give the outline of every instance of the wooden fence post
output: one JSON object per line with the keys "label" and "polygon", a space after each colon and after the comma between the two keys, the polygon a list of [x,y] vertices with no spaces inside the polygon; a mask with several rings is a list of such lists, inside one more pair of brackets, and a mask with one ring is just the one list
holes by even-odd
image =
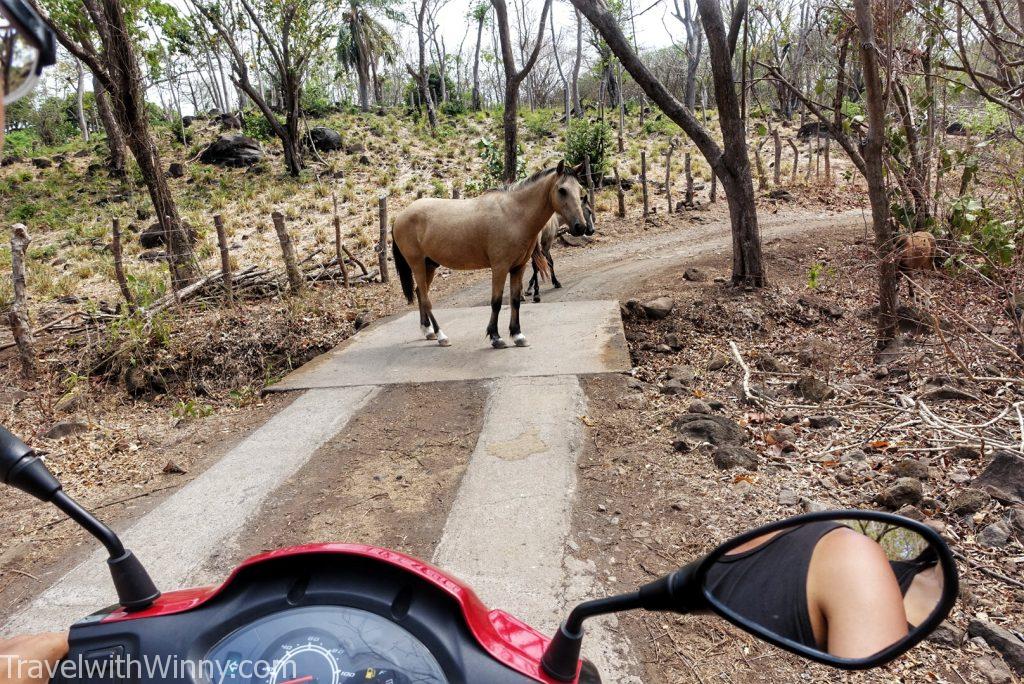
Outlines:
{"label": "wooden fence post", "polygon": [[647,173],[647,163],[646,150],[641,150],[641,179],[643,206],[643,215],[644,219],[647,219],[649,214],[649,199]]}
{"label": "wooden fence post", "polygon": [[625,217],[625,201],[624,194],[617,166],[615,164],[614,171],[614,175],[616,184],[616,188],[618,205],[618,217],[623,218]]}
{"label": "wooden fence post", "polygon": [[773,183],[777,188],[781,183],[781,162],[782,148],[780,134],[777,128],[773,128],[771,132],[772,134],[774,146],[774,164]]}
{"label": "wooden fence post", "polygon": [[36,372],[36,363],[33,338],[29,317],[26,287],[26,278],[25,255],[30,239],[25,225],[19,223],[12,226],[11,248],[12,252],[12,273],[14,297],[9,315],[9,320],[22,364],[22,376],[27,380],[35,379]]}
{"label": "wooden fence post", "polygon": [[461,199],[461,187],[457,184],[453,186],[452,197],[454,199]]}
{"label": "wooden fence post", "polygon": [[276,211],[272,213],[272,218],[281,246],[287,274],[290,286],[290,291],[294,294],[300,292],[304,289],[304,281],[298,265],[293,245],[285,225],[284,217],[281,212]]}
{"label": "wooden fence post", "polygon": [[341,271],[343,287],[348,288],[350,284],[345,259],[341,237],[341,224],[336,193],[332,191],[333,207],[333,221],[335,236],[335,242],[336,260]]}
{"label": "wooden fence post", "polygon": [[685,174],[686,186],[684,203],[686,207],[694,207],[694,185],[692,171],[692,164],[691,153],[687,152],[685,155]]}
{"label": "wooden fence post", "polygon": [[791,184],[795,184],[797,180],[799,167],[800,155],[799,148],[795,141],[791,138],[787,138],[787,142],[792,148],[794,157],[793,160],[793,165],[791,173]]}
{"label": "wooden fence post", "polygon": [[711,188],[709,194],[709,202],[713,204],[717,201],[717,183],[718,185],[717,175],[712,168],[711,175]]}
{"label": "wooden fence post", "polygon": [[666,153],[665,189],[668,206],[668,213],[671,214],[674,208],[672,203],[671,186],[671,158],[675,148],[675,140],[672,140],[668,150]]}
{"label": "wooden fence post", "polygon": [[223,285],[225,290],[226,296],[229,302],[233,300],[232,277],[225,226],[221,215],[219,214],[214,216],[214,222],[217,234],[221,263]]}
{"label": "wooden fence post", "polygon": [[594,184],[591,169],[590,157],[587,153],[584,157],[584,171],[586,179],[586,185],[588,194],[588,198],[591,206],[591,212],[595,211],[596,207],[594,206],[595,196]]}
{"label": "wooden fence post", "polygon": [[387,194],[381,194],[378,199],[380,240],[377,248],[381,281],[385,284],[389,282],[387,251],[388,242],[387,237],[387,226],[388,222],[387,209]]}
{"label": "wooden fence post", "polygon": [[114,261],[115,276],[129,312],[134,312],[136,308],[133,296],[128,286],[123,266],[123,255],[121,239],[120,221],[115,217],[112,222],[112,243],[111,247]]}
{"label": "wooden fence post", "polygon": [[754,145],[755,161],[755,166],[758,176],[758,192],[764,191],[767,185],[767,179],[763,163],[761,152],[761,145]]}

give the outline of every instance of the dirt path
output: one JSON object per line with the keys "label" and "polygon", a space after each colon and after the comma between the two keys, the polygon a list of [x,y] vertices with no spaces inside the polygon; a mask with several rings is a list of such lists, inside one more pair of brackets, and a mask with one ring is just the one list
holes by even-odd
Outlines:
{"label": "dirt path", "polygon": [[[704,223],[695,223],[677,230],[604,245],[597,243],[586,249],[561,249],[555,255],[555,271],[563,285],[562,289],[554,289],[547,283],[542,284],[542,302],[588,299],[616,298],[641,286],[644,282],[656,279],[667,271],[683,267],[690,261],[714,254],[727,254],[732,246],[728,220],[715,220]],[[863,225],[863,212],[858,209],[836,213],[816,211],[800,211],[765,215],[761,221],[762,239],[769,251],[773,241],[810,233],[838,225],[849,226],[852,231]],[[443,305],[456,307],[486,305],[490,296],[489,280],[482,279],[441,299]]]}
{"label": "dirt path", "polygon": [[[205,495],[192,500],[186,488],[137,522],[126,535],[139,555],[155,565],[164,587],[219,579],[244,556],[271,547],[330,539],[357,540],[434,558],[456,574],[478,580],[484,601],[516,613],[515,597],[535,592],[521,611],[544,628],[554,625],[569,600],[581,600],[607,591],[614,579],[596,575],[604,559],[591,557],[569,538],[578,501],[591,501],[590,485],[575,486],[583,440],[563,438],[569,432],[592,433],[575,375],[564,375],[562,382],[570,382],[554,409],[533,411],[529,382],[515,388],[503,379],[460,382],[349,387],[347,393],[332,382],[304,392],[288,410],[309,412],[289,419],[280,413],[188,486]],[[634,291],[642,283],[699,260],[728,254],[730,239],[727,222],[716,221],[575,251],[560,250],[556,267],[565,288],[544,291],[544,300],[592,300]],[[57,626],[69,612],[84,612],[82,601],[99,604],[109,582],[95,556],[56,583],[5,627]],[[231,480],[250,479],[211,528],[201,550],[192,549],[186,563],[172,553],[170,535],[163,542],[148,538],[168,524],[163,508],[182,518],[197,513],[188,509]],[[615,621],[594,628],[617,636],[596,640],[585,651],[610,673],[605,683],[645,681]],[[861,226],[860,211],[831,215],[807,212],[770,216],[764,222],[765,243],[838,225]],[[503,505],[502,520],[529,521],[527,539],[503,538],[482,512]],[[488,298],[484,273],[476,281],[442,300],[447,306],[473,306]],[[277,455],[298,425],[317,436],[287,447],[292,453],[284,463]],[[538,503],[530,485],[551,475],[552,491]],[[529,539],[548,539],[548,549],[521,549]],[[276,454],[274,469],[260,462],[268,454]],[[549,400],[557,391],[535,383]],[[148,547],[160,550],[159,554],[144,554]],[[549,564],[535,560],[550,554]]]}

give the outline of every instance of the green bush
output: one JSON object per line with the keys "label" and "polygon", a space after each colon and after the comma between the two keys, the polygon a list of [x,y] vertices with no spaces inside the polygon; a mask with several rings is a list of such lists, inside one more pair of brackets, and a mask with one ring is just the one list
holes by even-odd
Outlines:
{"label": "green bush", "polygon": [[3,148],[3,152],[4,156],[18,156],[23,157],[31,155],[34,149],[39,143],[39,139],[33,130],[22,129],[8,132],[5,136]]}
{"label": "green bush", "polygon": [[[477,144],[480,156],[484,163],[483,173],[479,179],[470,179],[466,184],[466,190],[469,195],[477,194],[489,188],[500,187],[504,186],[504,146],[502,141],[497,141],[482,137]],[[525,161],[522,146],[518,145],[516,179],[522,179],[525,175]]]}
{"label": "green bush", "polygon": [[598,120],[592,121],[585,119],[575,119],[569,123],[563,148],[566,162],[573,166],[581,165],[589,154],[592,177],[595,181],[603,176],[607,168],[607,153],[612,134],[611,127],[606,123]]}
{"label": "green bush", "polygon": [[327,90],[324,85],[317,83],[307,83],[302,92],[301,99],[301,109],[308,116],[314,118],[321,118],[332,112],[334,108],[332,104]]}
{"label": "green bush", "polygon": [[[271,125],[264,115],[259,110],[250,110],[243,113],[243,134],[256,140],[270,140],[276,137]],[[284,120],[278,117],[278,122],[284,125]]]}
{"label": "green bush", "polygon": [[986,201],[963,195],[951,204],[950,225],[952,236],[969,250],[983,254],[995,264],[1001,266],[1007,266],[1012,263],[1018,242],[1024,232],[1024,227],[1017,220],[1011,219],[1004,220],[997,216]]}
{"label": "green bush", "polygon": [[551,112],[547,110],[536,110],[538,111],[527,112],[524,116],[524,126],[529,133],[536,138],[543,138],[549,136],[553,131],[554,127],[554,123]]}
{"label": "green bush", "polygon": [[444,115],[451,117],[459,116],[465,114],[468,110],[468,105],[464,98],[460,96],[456,96],[451,98],[441,106],[441,110]]}
{"label": "green bush", "polygon": [[76,134],[76,126],[68,120],[66,107],[63,98],[50,97],[43,100],[37,107],[31,120],[33,126],[43,145],[48,146],[56,146],[64,143]]}

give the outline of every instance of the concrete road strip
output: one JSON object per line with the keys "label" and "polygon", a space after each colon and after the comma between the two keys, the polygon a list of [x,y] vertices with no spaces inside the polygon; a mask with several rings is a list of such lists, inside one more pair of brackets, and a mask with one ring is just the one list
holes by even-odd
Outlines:
{"label": "concrete road strip", "polygon": [[[143,516],[122,537],[126,544],[144,563],[161,590],[187,588],[202,565],[257,512],[265,497],[301,467],[317,449],[344,427],[351,417],[364,407],[377,391],[374,387],[311,390],[298,398],[202,474]],[[2,628],[4,634],[66,629],[74,621],[117,600],[101,548],[50,587]]]}
{"label": "concrete road strip", "polygon": [[[468,582],[489,607],[504,609],[547,633],[552,633],[570,608],[567,593],[571,585],[578,594],[580,582],[591,584],[593,574],[568,570],[574,566],[567,554],[576,484],[576,461],[582,447],[585,398],[576,376],[508,378],[495,381],[482,430],[433,558],[434,563]],[[590,632],[587,653],[603,671],[617,673],[609,682],[626,682],[632,667],[609,632],[596,624]]]}
{"label": "concrete road strip", "polygon": [[[524,307],[522,315],[523,327],[531,347],[493,350],[483,335],[491,312],[488,307],[435,310],[436,317],[453,344],[444,348],[419,336],[418,313],[413,312],[364,331],[332,351],[307,364],[269,389],[279,391],[326,387],[469,380],[490,378],[588,374],[625,371],[631,367],[617,301],[608,300],[541,304]],[[501,326],[508,327],[507,307],[502,313]]]}

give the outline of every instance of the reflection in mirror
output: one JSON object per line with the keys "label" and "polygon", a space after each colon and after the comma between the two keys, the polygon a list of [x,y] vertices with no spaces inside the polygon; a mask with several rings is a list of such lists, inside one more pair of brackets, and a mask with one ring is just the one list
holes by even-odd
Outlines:
{"label": "reflection in mirror", "polygon": [[821,653],[841,658],[858,659],[870,657],[904,640],[936,610],[943,596],[944,576],[937,551],[919,533],[894,523],[865,520],[835,520],[804,523],[765,534],[730,549],[708,568],[704,591],[712,600],[764,632]]}

